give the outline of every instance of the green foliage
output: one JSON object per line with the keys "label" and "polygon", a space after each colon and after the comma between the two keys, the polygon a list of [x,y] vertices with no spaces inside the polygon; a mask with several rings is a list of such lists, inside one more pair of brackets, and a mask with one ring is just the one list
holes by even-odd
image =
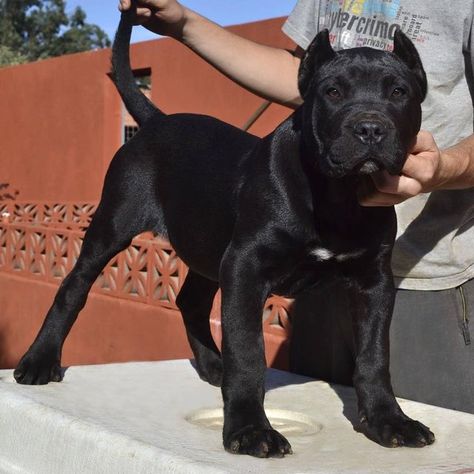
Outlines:
{"label": "green foliage", "polygon": [[65,0],[0,0],[0,66],[18,63],[110,46],[110,42],[105,32],[95,25],[86,23],[86,14],[79,6],[68,16],[65,11]]}
{"label": "green foliage", "polygon": [[11,65],[15,65],[27,62],[27,58],[20,53],[12,50],[12,49],[6,46],[0,45],[0,67]]}

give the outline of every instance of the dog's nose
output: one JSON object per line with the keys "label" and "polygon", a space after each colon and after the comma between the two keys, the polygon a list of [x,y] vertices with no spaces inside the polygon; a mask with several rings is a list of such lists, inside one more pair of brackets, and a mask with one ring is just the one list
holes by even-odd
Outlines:
{"label": "dog's nose", "polygon": [[354,134],[362,143],[367,144],[375,144],[381,142],[385,138],[386,134],[385,128],[381,122],[372,120],[363,120],[355,124],[354,129]]}

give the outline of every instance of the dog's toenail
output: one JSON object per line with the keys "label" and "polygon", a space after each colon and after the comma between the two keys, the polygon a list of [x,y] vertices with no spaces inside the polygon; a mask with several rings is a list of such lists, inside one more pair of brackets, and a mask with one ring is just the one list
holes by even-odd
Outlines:
{"label": "dog's toenail", "polygon": [[233,453],[237,453],[239,451],[240,445],[239,441],[237,440],[233,440],[230,445],[230,449]]}

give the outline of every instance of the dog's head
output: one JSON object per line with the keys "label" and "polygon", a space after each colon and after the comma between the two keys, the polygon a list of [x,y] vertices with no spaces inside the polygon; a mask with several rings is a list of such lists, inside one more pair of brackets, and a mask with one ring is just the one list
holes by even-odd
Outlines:
{"label": "dog's head", "polygon": [[393,53],[367,48],[356,48],[335,52],[330,45],[328,31],[324,30],[317,35],[302,58],[298,79],[300,93],[304,100],[303,109],[304,124],[303,133],[310,133],[317,146],[316,166],[323,175],[336,178],[352,174],[368,174],[384,168],[393,175],[400,173],[421,124],[421,104],[427,92],[426,76],[419,56],[411,40],[400,29],[395,32]]}

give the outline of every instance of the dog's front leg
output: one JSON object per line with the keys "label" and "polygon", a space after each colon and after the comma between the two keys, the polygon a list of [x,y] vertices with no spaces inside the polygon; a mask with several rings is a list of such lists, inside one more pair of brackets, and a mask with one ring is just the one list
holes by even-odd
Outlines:
{"label": "dog's front leg", "polygon": [[426,426],[409,418],[403,413],[394,396],[391,384],[389,370],[389,329],[394,303],[395,295],[389,255],[380,256],[359,276],[353,282],[353,301],[356,356],[353,382],[358,396],[359,412],[362,429],[369,438],[384,446],[391,447],[403,446],[422,447],[434,442],[434,435]]}
{"label": "dog's front leg", "polygon": [[223,439],[225,449],[232,453],[247,454],[259,457],[281,457],[292,452],[287,440],[271,427],[264,411],[264,383],[266,367],[262,329],[262,310],[270,287],[259,274],[255,258],[241,257],[230,250],[221,265],[220,283],[222,294],[222,354],[224,370],[222,388],[224,403],[224,422]]}

